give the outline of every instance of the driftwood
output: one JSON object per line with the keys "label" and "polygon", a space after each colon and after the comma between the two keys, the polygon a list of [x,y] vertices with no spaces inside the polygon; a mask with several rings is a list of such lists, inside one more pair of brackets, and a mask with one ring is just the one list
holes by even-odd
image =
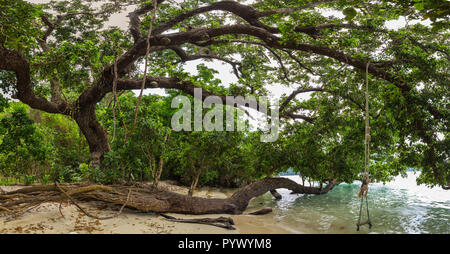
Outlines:
{"label": "driftwood", "polygon": [[231,225],[234,225],[234,221],[230,218],[229,217],[209,218],[186,219],[179,219],[172,216],[167,215],[163,214],[159,214],[163,217],[170,221],[177,222],[187,223],[204,224],[210,225],[218,227],[225,228],[231,230],[235,230],[235,228]]}
{"label": "driftwood", "polygon": [[[120,205],[121,207],[117,214],[107,218],[113,218],[119,215],[125,207],[144,212],[167,213],[194,214],[242,214],[247,207],[250,200],[267,192],[279,188],[285,188],[290,189],[294,193],[317,194],[325,194],[339,183],[332,181],[325,187],[321,189],[300,185],[290,179],[278,177],[280,178],[267,178],[257,181],[238,190],[229,198],[224,199],[193,197],[172,192],[159,188],[155,188],[141,184],[134,186],[115,185],[73,184],[60,184],[33,186],[20,189],[0,194],[0,214],[7,213],[17,216],[24,213],[41,204],[47,202],[61,202],[68,200],[75,204],[80,210],[90,217],[99,218],[90,214],[76,203],[80,200],[87,201],[92,200],[101,201],[106,203]],[[196,220],[182,220],[173,218],[169,220],[182,222],[210,224],[215,226],[219,225],[229,229],[232,224],[231,218],[209,220],[209,218]],[[224,221],[228,220],[229,225]]]}
{"label": "driftwood", "polygon": [[250,215],[264,215],[272,212],[273,211],[272,208],[264,208],[259,210],[258,210],[254,212],[248,213]]}

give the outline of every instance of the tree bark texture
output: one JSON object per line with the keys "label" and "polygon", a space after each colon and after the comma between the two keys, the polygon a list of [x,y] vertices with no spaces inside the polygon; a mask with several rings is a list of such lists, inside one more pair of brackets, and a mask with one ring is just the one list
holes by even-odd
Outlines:
{"label": "tree bark texture", "polygon": [[[192,214],[241,214],[244,212],[252,198],[257,197],[271,190],[279,188],[285,188],[290,189],[293,193],[314,194],[325,194],[339,184],[332,180],[326,187],[321,190],[300,185],[293,181],[286,178],[278,177],[276,178],[267,178],[257,181],[238,190],[229,198],[224,199],[195,197],[172,192],[147,186],[128,186],[116,185],[112,186],[94,185],[54,185],[34,186],[10,192],[0,195],[0,211],[18,213],[26,210],[30,207],[46,202],[60,202],[66,199],[69,194],[74,200],[96,200],[119,205],[145,212]],[[59,190],[64,189],[65,194]]]}

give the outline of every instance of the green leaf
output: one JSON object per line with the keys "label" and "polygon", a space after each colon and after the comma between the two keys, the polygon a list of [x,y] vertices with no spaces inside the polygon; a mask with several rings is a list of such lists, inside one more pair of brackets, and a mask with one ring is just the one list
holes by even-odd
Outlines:
{"label": "green leaf", "polygon": [[422,2],[417,2],[419,3],[415,3],[414,6],[416,9],[420,11],[420,10],[424,10],[424,3]]}
{"label": "green leaf", "polygon": [[357,15],[357,11],[353,8],[352,7],[348,7],[343,10],[343,14],[345,15],[345,19],[347,20],[351,20]]}

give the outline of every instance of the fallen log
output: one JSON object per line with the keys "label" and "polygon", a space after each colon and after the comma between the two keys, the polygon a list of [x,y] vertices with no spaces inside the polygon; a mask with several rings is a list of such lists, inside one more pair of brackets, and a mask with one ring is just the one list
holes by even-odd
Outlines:
{"label": "fallen log", "polygon": [[[131,192],[131,189],[129,190],[126,202],[124,203],[118,212],[114,215],[113,216],[101,217],[96,216],[89,213],[84,209],[69,195],[74,193],[72,191],[70,194],[65,192],[58,184],[59,183],[55,183],[56,187],[78,208],[86,215],[89,217],[94,218],[100,220],[102,220],[114,218],[120,215],[122,212],[125,206],[128,204]],[[62,216],[64,217],[61,210],[61,206],[62,202],[61,201],[59,208],[59,210]],[[86,190],[91,190],[94,188],[83,188]],[[78,193],[82,192],[79,187],[78,192]],[[86,186],[89,187],[95,187],[93,186]]]}
{"label": "fallen log", "polygon": [[122,206],[144,212],[169,213],[192,214],[196,215],[203,214],[241,214],[244,212],[252,198],[257,197],[269,191],[279,188],[285,188],[290,190],[294,193],[315,194],[324,194],[340,183],[331,180],[328,185],[322,189],[300,185],[293,181],[287,178],[275,177],[277,178],[265,178],[244,187],[235,192],[230,198],[223,199],[213,198],[192,197],[172,192],[159,188],[154,188],[142,185],[138,186],[108,185],[110,186],[86,184],[68,184],[33,186],[5,193],[0,195],[0,213],[11,211],[15,213],[20,214],[37,205],[47,202],[61,202],[70,198],[75,202],[78,200],[95,200]]}

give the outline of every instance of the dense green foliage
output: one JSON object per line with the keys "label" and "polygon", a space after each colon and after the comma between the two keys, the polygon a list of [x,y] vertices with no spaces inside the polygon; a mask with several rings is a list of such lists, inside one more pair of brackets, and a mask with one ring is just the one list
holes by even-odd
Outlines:
{"label": "dense green foliage", "polygon": [[[116,117],[116,135],[111,141],[112,151],[106,154],[105,165],[110,169],[104,173],[109,175],[107,181],[130,180],[153,180],[152,171],[157,168],[161,157],[164,163],[163,172],[163,179],[173,179],[185,184],[190,184],[196,172],[202,172],[198,183],[202,185],[207,184],[211,185],[234,186],[245,183],[260,176],[253,170],[246,172],[245,168],[252,167],[250,163],[251,159],[243,146],[248,142],[245,136],[246,132],[193,131],[189,132],[175,132],[171,130],[171,116],[179,109],[171,108],[171,100],[180,93],[172,93],[166,97],[155,95],[144,96],[142,101],[139,114],[140,118],[136,126],[136,130],[125,139],[124,126],[131,126],[137,98],[131,93],[126,93],[119,98],[119,103],[121,107],[121,114]],[[111,106],[99,114],[102,124],[109,126],[108,133],[112,134],[114,130],[114,120]],[[167,142],[164,141],[167,134]]]}
{"label": "dense green foliage", "polygon": [[[139,121],[134,132],[125,141],[123,123],[127,126],[131,124],[137,98],[131,93],[126,93],[119,98],[122,114],[116,116],[116,136],[111,139],[112,151],[105,155],[105,166],[109,169],[90,168],[87,163],[89,155],[87,145],[73,121],[66,117],[44,113],[30,109],[21,103],[12,103],[1,116],[0,131],[0,154],[1,176],[16,179],[21,182],[30,183],[37,181],[48,183],[55,180],[63,182],[91,181],[105,183],[115,183],[123,181],[153,181],[152,171],[158,164],[162,149],[165,149],[163,179],[172,179],[187,185],[192,181],[193,176],[200,170],[201,174],[199,185],[212,185],[236,187],[266,175],[264,171],[259,171],[256,163],[260,159],[255,159],[252,145],[262,143],[245,136],[254,134],[246,132],[223,132],[213,131],[171,132],[170,125],[171,116],[177,109],[170,108],[171,99],[179,93],[166,97],[151,95],[143,97]],[[111,107],[104,106],[98,109],[99,120],[106,126],[110,126],[108,133],[114,133],[114,120]],[[169,131],[170,137],[164,146],[164,137]],[[2,183],[8,183],[5,178]]]}
{"label": "dense green foliage", "polygon": [[21,182],[30,183],[37,181],[48,183],[55,180],[64,181],[82,181],[81,175],[78,169],[81,164],[88,162],[88,152],[84,138],[80,134],[77,126],[71,121],[63,116],[44,113],[32,109],[21,103],[10,103],[10,107],[0,114],[0,173],[3,177],[14,178]]}
{"label": "dense green foliage", "polygon": [[[136,126],[130,133],[138,98],[122,86],[117,106],[110,89],[103,94],[99,92],[95,107],[97,118],[106,131],[111,151],[104,154],[103,169],[89,167],[89,148],[74,120],[79,103],[92,98],[87,92],[105,87],[116,60],[136,56],[119,74],[121,79],[136,80],[142,77],[143,50],[128,52],[144,40],[135,37],[126,24],[122,27],[109,27],[104,24],[113,13],[124,11],[127,7],[144,8],[153,1],[102,1],[90,0],[56,1],[39,5],[20,0],[0,0],[0,48],[5,52],[20,52],[30,64],[30,86],[33,93],[51,102],[63,101],[61,115],[43,113],[17,103],[6,104],[5,94],[18,97],[16,74],[5,63],[0,70],[0,109],[5,109],[0,121],[0,173],[6,176],[31,175],[39,179],[70,181],[90,180],[108,183],[133,180],[150,180],[160,160],[164,163],[163,178],[178,180],[189,185],[196,173],[201,172],[200,184],[216,184],[232,186],[292,168],[303,176],[319,182],[335,179],[351,183],[363,169],[364,131],[364,100],[363,85],[368,74],[372,144],[371,173],[375,180],[386,181],[410,168],[421,169],[420,183],[445,186],[450,184],[449,103],[449,2],[443,0],[323,1],[297,0],[282,0],[230,1],[249,5],[259,15],[258,20],[245,16],[246,9],[217,9],[180,19],[165,30],[169,37],[181,40],[180,44],[164,45],[160,37],[152,36],[152,43],[159,43],[150,53],[147,77],[174,78],[219,95],[253,95],[258,99],[269,94],[272,87],[281,87],[287,91],[280,99],[283,117],[280,138],[274,143],[260,143],[261,132],[246,130],[242,132],[173,132],[170,127],[170,118],[176,110],[170,107],[171,99],[180,92],[171,91],[169,96],[143,96]],[[214,0],[188,0],[178,4],[167,1],[158,1],[157,16],[153,26],[156,30],[178,15],[219,3]],[[233,74],[224,73],[207,66],[213,58],[231,66]],[[147,11],[140,16],[142,24],[138,32],[147,34],[152,13]],[[195,59],[204,59],[197,67],[197,75],[187,72],[185,62]],[[394,29],[387,28],[388,21],[408,21]],[[235,81],[228,85],[222,80],[225,75],[237,75]],[[201,40],[192,34],[193,28],[206,32]],[[289,94],[293,90],[309,96],[301,98]],[[242,23],[249,26],[235,28]],[[313,92],[300,92],[313,88]],[[419,21],[431,21],[429,25]]]}

